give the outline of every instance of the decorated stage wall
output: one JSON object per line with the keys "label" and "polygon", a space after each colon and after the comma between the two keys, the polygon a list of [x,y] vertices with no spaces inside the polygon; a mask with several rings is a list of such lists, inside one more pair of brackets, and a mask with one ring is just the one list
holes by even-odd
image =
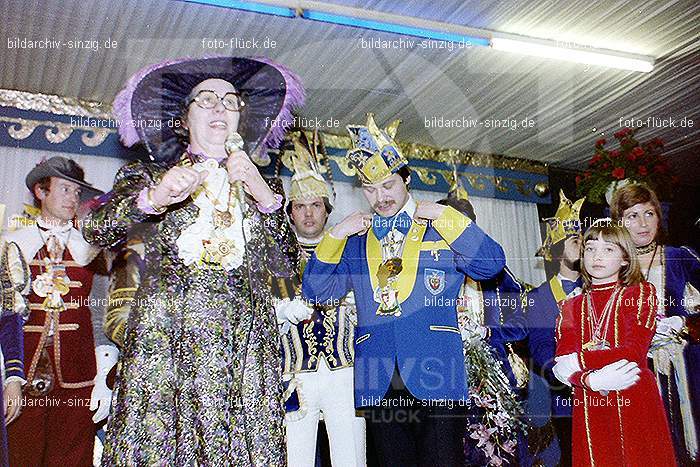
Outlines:
{"label": "decorated stage wall", "polygon": [[[57,154],[76,159],[86,170],[86,179],[102,190],[109,190],[116,172],[128,160],[147,157],[142,149],[127,149],[119,143],[115,122],[109,118],[108,106],[52,96],[14,91],[0,90],[0,176],[3,188],[0,203],[7,205],[6,217],[20,211],[23,203],[31,202],[30,194],[24,185],[24,176],[40,160]],[[548,182],[547,167],[530,161],[452,150],[441,150],[415,144],[401,144],[403,152],[408,158],[413,171],[411,186],[415,199],[436,200],[444,197],[449,187],[455,165],[463,185],[468,191],[480,225],[503,245],[511,268],[518,277],[531,284],[538,284],[545,279],[542,263],[533,256],[541,241],[536,203],[550,203],[549,195],[539,196],[534,186],[546,186]],[[348,137],[342,135],[322,134],[328,157],[326,163],[331,169],[326,175],[332,179],[337,201],[329,222],[333,224],[357,209],[369,209],[343,156],[350,143]],[[288,185],[290,173],[278,160],[279,153],[271,153],[271,164],[260,169],[267,175],[279,174]],[[284,143],[281,150],[291,149],[291,144]]]}

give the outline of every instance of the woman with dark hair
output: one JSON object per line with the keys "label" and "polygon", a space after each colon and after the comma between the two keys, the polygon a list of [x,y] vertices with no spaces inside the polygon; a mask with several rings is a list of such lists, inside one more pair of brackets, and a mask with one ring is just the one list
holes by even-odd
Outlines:
{"label": "woman with dark hair", "polygon": [[678,248],[663,244],[662,215],[661,206],[655,192],[641,184],[631,184],[616,190],[611,205],[612,216],[617,223],[626,226],[636,247],[642,273],[645,279],[655,285],[658,305],[656,312],[657,326],[649,356],[662,393],[673,435],[677,456],[683,465],[700,461],[699,441],[700,437],[700,347],[698,340],[700,333],[700,293],[700,258],[696,252],[686,246]]}
{"label": "woman with dark hair", "polygon": [[283,212],[281,182],[264,180],[251,160],[266,158],[266,147],[279,143],[291,120],[291,109],[303,103],[303,92],[298,77],[281,66],[264,59],[219,57],[173,61],[149,67],[134,75],[115,101],[115,113],[119,118],[122,141],[128,145],[143,141],[154,163],[129,163],[118,172],[113,189],[92,213],[83,230],[87,241],[109,247],[124,241],[130,228],[140,223],[145,252],[140,288],[135,294],[126,329],[123,356],[103,457],[104,465],[204,465],[285,466],[282,395],[277,324],[268,284],[272,276],[292,275],[298,268],[298,246]]}

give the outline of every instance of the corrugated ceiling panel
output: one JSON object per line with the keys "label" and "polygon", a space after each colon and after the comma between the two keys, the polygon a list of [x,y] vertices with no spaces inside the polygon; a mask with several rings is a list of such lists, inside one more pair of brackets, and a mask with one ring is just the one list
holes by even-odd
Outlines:
{"label": "corrugated ceiling panel", "polygon": [[[309,91],[302,117],[339,121],[330,131],[343,134],[346,123],[363,121],[365,112],[374,111],[380,120],[401,117],[404,121],[398,135],[404,140],[497,153],[545,161],[572,168],[583,167],[591,154],[594,139],[604,130],[608,136],[617,129],[619,117],[687,117],[695,120],[694,128],[645,129],[641,133],[665,138],[678,170],[697,167],[700,162],[698,134],[700,125],[698,89],[700,3],[693,1],[644,1],[533,0],[524,2],[443,0],[439,1],[335,0],[327,2],[337,4],[495,30],[653,55],[659,62],[653,74],[643,74],[531,58],[477,47],[465,51],[412,48],[380,49],[365,47],[368,39],[399,39],[394,35],[308,21],[267,16],[171,0],[121,0],[46,0],[27,2],[0,0],[5,19],[0,23],[0,40],[19,38],[58,40],[60,48],[24,50],[4,47],[0,50],[0,87],[110,102],[129,76],[140,67],[169,58],[210,54],[267,55],[284,63],[301,75]],[[432,117],[489,120],[530,117],[537,123],[533,129],[515,131],[505,128],[433,128],[425,122]],[[261,47],[244,49],[214,49],[203,47],[203,38],[257,40]],[[100,40],[100,50],[70,49],[68,41]],[[118,42],[115,49],[106,49],[103,42],[108,39]],[[276,41],[275,49],[262,46],[266,38]]]}

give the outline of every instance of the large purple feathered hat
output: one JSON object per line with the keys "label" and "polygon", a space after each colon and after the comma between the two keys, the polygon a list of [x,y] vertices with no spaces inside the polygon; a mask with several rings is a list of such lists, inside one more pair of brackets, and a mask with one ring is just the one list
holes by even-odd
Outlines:
{"label": "large purple feathered hat", "polygon": [[113,111],[118,121],[121,141],[128,147],[140,141],[145,145],[152,160],[168,163],[177,160],[186,148],[177,132],[176,123],[183,114],[185,100],[195,86],[206,79],[219,78],[228,81],[241,93],[246,104],[242,111],[238,131],[246,143],[245,149],[254,160],[266,160],[266,149],[278,146],[285,132],[293,123],[292,110],[304,104],[304,89],[298,76],[286,68],[265,58],[257,57],[210,57],[175,59],[146,67],[135,74],[129,79],[124,89],[117,94],[113,106]]}

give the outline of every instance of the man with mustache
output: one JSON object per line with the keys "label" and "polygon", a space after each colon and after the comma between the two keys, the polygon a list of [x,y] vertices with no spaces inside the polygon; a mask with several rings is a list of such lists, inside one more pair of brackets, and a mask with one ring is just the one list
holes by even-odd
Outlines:
{"label": "man with mustache", "polygon": [[57,155],[42,162],[28,173],[25,182],[41,212],[35,223],[9,233],[2,239],[19,247],[19,255],[8,258],[7,268],[12,269],[19,263],[28,263],[31,277],[31,290],[26,290],[28,305],[24,326],[24,367],[26,378],[22,412],[8,427],[9,465],[59,465],[92,466],[95,424],[106,418],[109,412],[111,392],[106,385],[106,375],[117,360],[117,348],[105,345],[95,348],[89,298],[95,272],[103,265],[101,249],[88,244],[74,224],[79,202],[101,193],[84,180],[84,170],[74,161]]}
{"label": "man with mustache", "polygon": [[358,313],[358,323],[355,342],[355,406],[362,409],[377,451],[380,465],[432,465],[447,466],[462,465],[465,404],[468,396],[461,337],[456,315],[456,304],[460,287],[467,275],[477,280],[492,278],[503,269],[505,262],[503,249],[467,217],[452,208],[429,202],[416,202],[408,191],[410,176],[407,162],[394,140],[399,121],[380,130],[370,113],[366,126],[348,126],[353,146],[347,153],[348,165],[354,168],[362,184],[363,194],[375,213],[355,212],[326,233],[306,267],[302,283],[304,298],[316,303],[332,303],[353,289]]}
{"label": "man with mustache", "polygon": [[[554,216],[546,219],[546,238],[536,255],[544,258],[549,279],[531,291],[528,296],[531,301],[527,316],[528,336],[528,348],[533,366],[529,393],[528,416],[533,419],[543,417],[550,420],[557,439],[553,441],[554,449],[544,446],[542,440],[548,437],[540,435],[546,430],[538,427],[546,426],[542,420],[536,420],[529,433],[529,449],[523,456],[532,457],[531,462],[555,463],[557,444],[559,453],[558,465],[565,467],[571,465],[571,420],[572,408],[570,387],[558,381],[552,371],[556,350],[555,327],[560,311],[557,304],[582,293],[582,280],[580,276],[580,247],[582,224],[580,220],[580,211],[585,198],[571,202],[560,189],[558,208]],[[543,407],[538,412],[537,407]]]}

